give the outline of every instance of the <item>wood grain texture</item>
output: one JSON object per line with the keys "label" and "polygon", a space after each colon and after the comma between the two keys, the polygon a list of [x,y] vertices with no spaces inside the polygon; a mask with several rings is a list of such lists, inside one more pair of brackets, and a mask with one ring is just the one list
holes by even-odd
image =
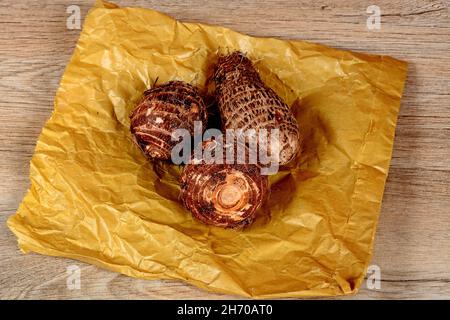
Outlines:
{"label": "wood grain texture", "polygon": [[[222,25],[252,35],[306,40],[344,49],[390,55],[409,62],[408,78],[397,127],[393,156],[377,233],[373,263],[381,267],[381,290],[369,290],[364,287],[352,299],[375,298],[420,299],[429,298],[450,299],[450,17],[448,1],[374,1],[349,0],[345,1],[329,1],[269,0],[255,1],[245,0],[231,1],[209,0],[142,1],[120,0],[119,5],[148,7],[167,13],[180,20]],[[80,0],[25,1],[1,0],[0,5],[0,251],[0,298],[36,298],[59,299],[67,298],[182,299],[186,298],[211,299],[228,296],[209,293],[178,281],[147,281],[134,279],[97,268],[80,262],[31,254],[23,256],[17,248],[16,239],[6,226],[6,220],[17,208],[29,185],[29,162],[38,136],[53,107],[53,99],[61,76],[75,46],[80,30],[66,30],[67,8],[71,4],[79,5],[84,17],[94,1]],[[366,28],[366,8],[372,4],[378,5],[382,11],[381,30],[371,31]],[[68,290],[66,284],[66,267],[72,263],[81,267],[81,290]]]}

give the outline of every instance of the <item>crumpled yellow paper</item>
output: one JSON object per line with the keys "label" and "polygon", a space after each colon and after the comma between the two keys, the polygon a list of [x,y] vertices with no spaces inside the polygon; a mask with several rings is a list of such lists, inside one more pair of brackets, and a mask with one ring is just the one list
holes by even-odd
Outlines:
{"label": "crumpled yellow paper", "polygon": [[[56,95],[54,112],[41,133],[31,163],[31,187],[15,215],[8,220],[8,225],[17,237],[21,251],[74,258],[134,277],[149,279],[179,279],[211,291],[262,298],[342,295],[356,292],[363,280],[366,268],[370,261],[378,216],[391,155],[397,115],[406,75],[406,63],[389,57],[348,52],[306,42],[250,37],[222,27],[193,23],[182,23],[155,11],[136,8],[119,8],[111,4],[99,2],[88,14],[74,54],[65,72]],[[144,90],[152,86],[158,76],[158,83],[176,79],[188,81],[204,90],[218,51],[242,50],[254,61],[264,81],[282,96],[293,107],[305,138],[305,151],[296,164],[271,177],[271,198],[253,225],[243,231],[226,230],[204,225],[193,219],[177,200],[179,167],[163,163],[149,163],[131,141],[128,116]]]}

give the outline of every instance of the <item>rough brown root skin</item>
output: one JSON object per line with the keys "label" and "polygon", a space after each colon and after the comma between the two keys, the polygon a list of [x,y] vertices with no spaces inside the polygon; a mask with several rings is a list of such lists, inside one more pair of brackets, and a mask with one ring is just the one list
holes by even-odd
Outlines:
{"label": "rough brown root skin", "polygon": [[261,129],[279,129],[279,143],[270,144],[269,150],[272,157],[281,165],[286,164],[296,157],[301,147],[301,138],[298,124],[289,107],[273,90],[265,85],[250,60],[242,52],[234,52],[224,56],[220,56],[214,74],[214,80],[216,88],[216,97],[220,111],[223,129],[253,129],[257,132]]}
{"label": "rough brown root skin", "polygon": [[[268,193],[268,177],[260,174],[259,166],[252,164],[207,164],[203,158],[199,161],[186,165],[181,176],[181,192],[180,196],[183,204],[192,214],[195,218],[207,224],[219,227],[239,229],[253,222],[255,214],[267,197]],[[208,141],[203,143],[203,148],[210,147],[215,141]]]}
{"label": "rough brown root skin", "polygon": [[172,141],[172,132],[177,129],[187,129],[192,135],[194,128],[194,121],[202,121],[204,127],[206,126],[207,118],[207,112],[205,104],[197,89],[190,84],[180,81],[171,81],[153,88],[145,91],[142,98],[130,116],[130,130],[133,136],[133,140],[146,156],[151,159],[169,160],[171,156],[171,151],[177,141]]}

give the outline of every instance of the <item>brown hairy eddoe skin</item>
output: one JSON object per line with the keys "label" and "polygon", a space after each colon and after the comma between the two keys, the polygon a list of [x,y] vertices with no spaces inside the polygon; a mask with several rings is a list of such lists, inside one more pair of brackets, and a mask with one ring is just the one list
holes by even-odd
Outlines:
{"label": "brown hairy eddoe skin", "polygon": [[278,146],[271,145],[271,148],[279,147],[271,150],[280,150],[276,158],[281,166],[286,164],[294,158],[300,150],[301,140],[298,124],[288,105],[270,88],[265,85],[252,63],[242,52],[234,52],[224,56],[220,56],[214,74],[214,80],[216,88],[216,97],[221,117],[223,130],[230,129],[254,129],[258,132],[259,129],[279,129],[279,142]]}
{"label": "brown hairy eddoe skin", "polygon": [[207,112],[205,104],[197,89],[190,84],[180,81],[171,81],[160,85],[156,86],[144,92],[143,96],[130,117],[131,122],[130,126],[130,130],[136,143],[143,152],[149,159],[156,160],[169,160],[171,157],[171,151],[177,142],[171,139],[172,132],[177,129],[186,129],[190,132],[191,136],[194,134],[194,121],[202,121],[204,129],[206,127],[207,117]]}
{"label": "brown hairy eddoe skin", "polygon": [[[261,175],[259,166],[254,164],[232,164],[208,164],[203,157],[186,165],[181,176],[181,192],[180,197],[184,205],[192,214],[196,218],[206,224],[220,227],[240,229],[253,222],[256,212],[267,198],[269,190],[268,185],[268,177]],[[223,158],[226,158],[226,150],[215,140],[208,140],[202,144],[203,151],[207,148],[213,152],[223,152]],[[228,144],[227,147],[236,148],[236,144]]]}

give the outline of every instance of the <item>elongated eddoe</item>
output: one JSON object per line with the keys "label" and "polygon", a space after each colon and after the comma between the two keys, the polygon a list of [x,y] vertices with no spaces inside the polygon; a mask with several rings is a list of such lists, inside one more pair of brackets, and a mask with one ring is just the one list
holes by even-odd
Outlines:
{"label": "elongated eddoe", "polygon": [[242,52],[234,52],[228,55],[220,56],[214,74],[214,80],[216,88],[216,95],[222,123],[222,129],[237,129],[245,131],[249,129],[255,129],[257,138],[259,129],[279,129],[279,138],[277,143],[271,143],[268,150],[273,160],[278,161],[280,165],[288,164],[298,154],[301,146],[301,138],[298,124],[289,107],[273,90],[265,85],[250,60]]}

